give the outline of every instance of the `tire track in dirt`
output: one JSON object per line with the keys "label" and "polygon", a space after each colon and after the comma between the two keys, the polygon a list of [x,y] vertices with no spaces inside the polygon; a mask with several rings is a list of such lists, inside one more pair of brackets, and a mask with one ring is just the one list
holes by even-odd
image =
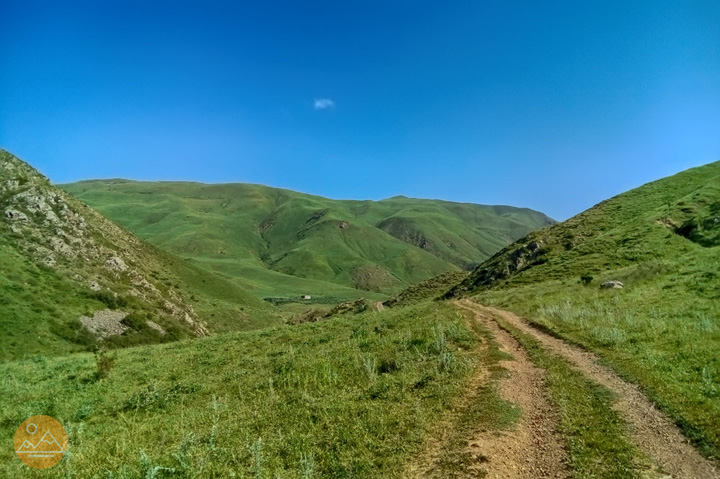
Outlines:
{"label": "tire track in dirt", "polygon": [[661,469],[675,479],[720,479],[720,474],[710,461],[704,458],[687,440],[676,425],[645,396],[636,385],[626,382],[615,373],[599,363],[598,357],[591,353],[569,344],[537,329],[529,323],[510,312],[480,305],[468,300],[461,300],[459,304],[483,316],[496,316],[514,327],[538,340],[546,349],[566,359],[587,377],[614,392],[617,398],[612,406],[629,425],[630,435],[637,446],[643,452]]}
{"label": "tire track in dirt", "polygon": [[[461,413],[471,401],[476,400],[479,390],[487,385],[490,380],[491,374],[488,368],[479,366],[469,381],[467,391],[449,416],[436,425],[433,432],[429,434],[430,439],[426,442],[423,453],[409,463],[403,475],[407,479],[423,479],[435,477],[438,469],[438,462],[444,450],[448,446]],[[482,339],[478,347],[481,354],[486,354],[489,348],[488,340]]]}
{"label": "tire track in dirt", "polygon": [[518,422],[509,429],[498,431],[475,431],[468,440],[469,457],[477,458],[476,462],[468,467],[468,477],[479,477],[511,479],[530,478],[570,478],[567,453],[563,446],[563,440],[557,429],[559,419],[546,394],[544,370],[535,367],[526,352],[514,338],[487,315],[479,314],[467,305],[455,303],[459,306],[472,312],[477,320],[493,335],[501,350],[512,355],[514,360],[500,361],[501,366],[509,371],[508,376],[499,380],[499,393],[502,398],[521,407],[522,414]]}

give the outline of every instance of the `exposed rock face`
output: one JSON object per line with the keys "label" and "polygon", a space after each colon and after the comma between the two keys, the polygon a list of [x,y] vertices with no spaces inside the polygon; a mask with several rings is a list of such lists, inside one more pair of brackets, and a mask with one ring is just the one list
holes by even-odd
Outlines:
{"label": "exposed rock face", "polygon": [[364,298],[358,298],[360,299],[347,301],[337,304],[331,311],[327,313],[326,317],[350,313],[356,314],[367,310],[370,306],[370,302]]}
{"label": "exposed rock face", "polygon": [[145,321],[149,327],[158,331],[160,335],[165,335],[166,333],[165,329],[156,323],[150,320]]}
{"label": "exposed rock face", "polygon": [[623,283],[617,280],[607,280],[609,281],[604,281],[600,286],[601,288],[610,289],[621,289],[624,287]]}
{"label": "exposed rock face", "polygon": [[17,210],[10,209],[6,209],[5,214],[7,219],[14,221],[27,221],[28,219],[27,215]]}
{"label": "exposed rock face", "polygon": [[486,266],[476,270],[464,281],[447,292],[444,297],[448,298],[460,296],[466,292],[479,286],[489,285],[497,281],[505,279],[525,269],[531,265],[545,261],[543,257],[545,253],[539,240],[535,240],[523,245],[517,246],[517,243],[510,246],[500,251],[486,262]]}
{"label": "exposed rock face", "polygon": [[128,268],[124,261],[120,257],[114,256],[106,260],[105,264],[110,270],[123,272],[128,270]]}
{"label": "exposed rock face", "polygon": [[121,334],[129,328],[120,322],[128,315],[121,311],[103,310],[95,313],[93,317],[81,316],[80,319],[81,323],[90,331],[100,339],[104,339],[108,337]]}
{"label": "exposed rock face", "polygon": [[470,286],[487,285],[499,280],[507,278],[516,273],[539,261],[544,252],[539,241],[532,241],[527,244],[520,246],[510,250],[505,249],[498,253],[487,262],[488,266],[477,270],[461,284],[454,288],[445,295],[448,297],[452,297],[460,295],[464,291],[470,289]]}
{"label": "exposed rock face", "polygon": [[[147,274],[152,263],[158,261],[145,252],[141,241],[101,215],[57,188],[30,166],[0,149],[0,210],[5,212],[0,228],[7,228],[17,242],[19,250],[37,264],[54,269],[91,291],[102,292],[101,284],[108,286],[110,295],[129,294],[139,298],[156,309],[158,315],[185,325],[200,336],[208,333],[207,328],[199,320],[192,307],[187,304],[175,293]],[[90,330],[94,323],[85,317],[84,323]],[[118,335],[119,326],[108,329]],[[102,318],[113,316],[103,312]]]}

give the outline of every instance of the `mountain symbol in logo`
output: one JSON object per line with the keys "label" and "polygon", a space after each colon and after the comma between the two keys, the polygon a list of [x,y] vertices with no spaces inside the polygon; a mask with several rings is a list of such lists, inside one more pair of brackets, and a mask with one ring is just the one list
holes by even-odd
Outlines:
{"label": "mountain symbol in logo", "polygon": [[20,448],[15,452],[19,454],[57,454],[55,453],[63,454],[66,452],[60,445],[50,431],[46,431],[38,443],[34,445],[29,440],[24,440]]}

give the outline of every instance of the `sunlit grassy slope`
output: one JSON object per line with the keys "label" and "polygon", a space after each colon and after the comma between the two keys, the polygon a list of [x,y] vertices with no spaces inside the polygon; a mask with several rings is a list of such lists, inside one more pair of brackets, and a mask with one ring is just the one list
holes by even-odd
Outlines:
{"label": "sunlit grassy slope", "polygon": [[[169,341],[197,335],[200,324],[206,333],[262,327],[277,324],[280,320],[274,308],[225,278],[197,267],[140,240],[57,188],[30,166],[4,150],[0,151],[0,261],[0,361],[39,354],[48,355],[61,354],[96,347],[95,337],[82,327],[79,318],[109,308],[132,314],[134,327],[104,343],[106,347]],[[166,335],[146,326],[147,319],[165,328]],[[122,270],[115,264],[121,260]]]}
{"label": "sunlit grassy slope", "polygon": [[440,273],[474,266],[508,243],[533,230],[551,223],[548,217],[532,210],[500,206],[488,206],[396,197],[381,201],[340,201],[257,185],[241,184],[210,185],[178,182],[138,182],[122,180],[83,181],[61,187],[141,237],[164,249],[192,260],[202,267],[228,275],[254,290],[258,296],[288,296],[304,294],[349,298],[372,293],[391,293]]}
{"label": "sunlit grassy slope", "polygon": [[[0,448],[0,477],[107,477],[124,478],[147,477],[351,477],[362,478],[397,477],[412,454],[420,451],[427,433],[445,410],[453,406],[466,388],[466,381],[477,367],[496,367],[497,358],[478,346],[481,339],[474,334],[458,311],[444,303],[423,303],[407,308],[340,318],[299,326],[223,335],[186,342],[116,350],[100,369],[92,355],[80,354],[62,358],[38,358],[0,364],[0,428],[4,437],[11,437],[18,423],[32,414],[49,414],[62,422],[69,433],[69,453],[59,465],[48,471],[32,471],[15,458],[11,447]],[[501,401],[492,388],[486,392],[486,400]]]}
{"label": "sunlit grassy slope", "polygon": [[[459,294],[476,294],[481,302],[498,305],[517,311],[560,335],[597,351],[625,376],[641,385],[647,393],[675,418],[689,436],[711,457],[720,457],[720,291],[720,161],[654,182],[607,200],[568,221],[533,233],[505,249],[479,267],[452,293]],[[600,283],[606,280],[619,280],[624,283],[624,289],[600,289]]]}

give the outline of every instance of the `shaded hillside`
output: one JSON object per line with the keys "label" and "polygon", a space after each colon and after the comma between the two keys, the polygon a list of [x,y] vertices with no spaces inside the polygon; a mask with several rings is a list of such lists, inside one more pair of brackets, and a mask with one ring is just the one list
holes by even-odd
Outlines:
{"label": "shaded hillside", "polygon": [[4,218],[0,223],[0,329],[0,360],[26,355],[63,353],[93,347],[103,338],[106,345],[114,346],[166,341],[185,337],[206,335],[213,330],[238,329],[252,321],[240,308],[256,311],[270,309],[234,285],[216,275],[205,272],[157,250],[55,187],[34,169],[5,151],[0,150],[0,210]]}
{"label": "shaded hillside", "polygon": [[487,206],[397,197],[381,201],[338,201],[259,185],[237,184],[206,185],[197,183],[163,182],[157,183],[120,180],[99,180],[63,185],[66,190],[99,210],[120,224],[161,248],[194,260],[207,269],[223,272],[256,289],[258,295],[266,296],[307,294],[358,297],[357,290],[381,293],[391,293],[443,272],[471,268],[514,239],[552,222],[547,216],[531,210],[501,206]]}
{"label": "shaded hillside", "polygon": [[[480,302],[514,310],[555,333],[597,352],[623,375],[636,383],[683,428],[686,435],[709,457],[720,458],[720,348],[720,161],[650,183],[607,200],[564,222],[533,233],[504,249],[480,266],[464,281],[449,292],[447,296],[474,295]],[[602,283],[614,279],[625,285],[620,289],[602,288]]]}

